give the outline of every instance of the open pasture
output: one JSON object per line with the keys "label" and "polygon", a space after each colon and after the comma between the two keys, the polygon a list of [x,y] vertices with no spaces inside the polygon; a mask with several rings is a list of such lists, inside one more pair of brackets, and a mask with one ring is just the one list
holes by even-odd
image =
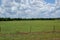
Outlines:
{"label": "open pasture", "polygon": [[60,40],[60,20],[25,20],[23,21],[0,21],[0,40]]}

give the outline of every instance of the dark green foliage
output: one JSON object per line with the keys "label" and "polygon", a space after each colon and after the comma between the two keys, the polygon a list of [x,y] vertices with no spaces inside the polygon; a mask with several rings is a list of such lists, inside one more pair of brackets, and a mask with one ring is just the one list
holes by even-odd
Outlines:
{"label": "dark green foliage", "polygon": [[0,21],[13,21],[24,20],[60,20],[60,18],[0,18]]}

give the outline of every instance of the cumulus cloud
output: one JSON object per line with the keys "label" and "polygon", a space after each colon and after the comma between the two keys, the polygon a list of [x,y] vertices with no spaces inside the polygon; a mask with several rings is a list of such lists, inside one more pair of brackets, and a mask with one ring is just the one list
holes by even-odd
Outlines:
{"label": "cumulus cloud", "polygon": [[43,0],[32,0],[34,1],[30,0],[29,1],[27,0],[28,1],[24,0],[26,1],[22,0],[24,1],[20,0],[14,0],[16,1],[12,0],[3,0],[5,1],[2,0],[2,5],[0,7],[0,17],[8,17],[15,18],[13,17],[18,18],[18,17],[21,18],[39,18],[44,17],[42,18],[48,17],[46,18],[53,17],[60,17],[59,14],[60,16],[60,8],[59,10],[60,6],[60,0],[58,4],[58,6],[56,1],[55,0],[55,4],[52,4],[48,3],[48,4]]}

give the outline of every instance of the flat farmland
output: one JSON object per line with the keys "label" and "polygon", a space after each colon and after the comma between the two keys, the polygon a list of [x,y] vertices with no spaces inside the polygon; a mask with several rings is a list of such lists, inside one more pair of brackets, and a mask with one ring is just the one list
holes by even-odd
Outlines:
{"label": "flat farmland", "polygon": [[0,40],[60,40],[60,20],[22,20],[20,21],[0,21]]}

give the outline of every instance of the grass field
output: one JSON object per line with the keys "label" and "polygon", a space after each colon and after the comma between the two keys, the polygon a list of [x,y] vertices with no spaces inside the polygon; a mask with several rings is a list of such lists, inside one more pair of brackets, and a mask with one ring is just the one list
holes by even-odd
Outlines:
{"label": "grass field", "polygon": [[23,20],[25,21],[0,21],[0,40],[60,40],[60,20],[33,20],[29,21]]}

